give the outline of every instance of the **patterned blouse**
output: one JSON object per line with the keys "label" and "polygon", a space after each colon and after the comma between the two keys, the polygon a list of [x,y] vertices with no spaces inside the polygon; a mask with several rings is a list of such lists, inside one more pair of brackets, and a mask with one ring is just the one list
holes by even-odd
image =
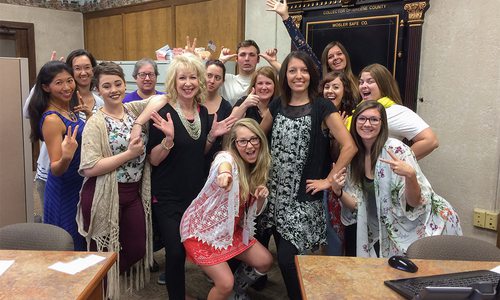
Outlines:
{"label": "patterned blouse", "polygon": [[[106,115],[105,118],[106,125],[109,137],[110,146],[113,156],[121,153],[127,151],[130,137],[130,133],[135,119],[131,112],[124,108],[125,112],[123,120],[118,120]],[[120,183],[131,183],[140,181],[142,176],[142,171],[144,167],[146,153],[144,145],[144,153],[141,155],[123,164],[117,168],[117,181]],[[147,142],[147,137],[143,132],[141,135],[145,146]]]}
{"label": "patterned blouse", "polygon": [[354,197],[357,202],[357,210],[353,212],[346,208],[342,208],[342,221],[345,226],[357,223],[357,256],[366,257],[376,257],[375,244],[379,240],[380,257],[389,257],[393,255],[403,255],[411,244],[422,237],[436,235],[463,235],[457,213],[447,201],[435,193],[430,184],[422,172],[411,149],[399,140],[389,138],[386,142],[379,158],[392,160],[387,151],[389,149],[400,159],[406,162],[415,169],[422,196],[424,203],[417,207],[407,206],[405,188],[405,179],[392,171],[389,165],[378,160],[375,166],[374,175],[375,205],[374,209],[378,215],[378,224],[372,224],[369,214],[374,212],[370,209],[362,187],[347,180],[344,192]]}
{"label": "patterned blouse", "polygon": [[272,142],[271,149],[272,163],[270,174],[268,208],[262,215],[264,219],[262,221],[268,228],[274,226],[284,239],[290,241],[298,250],[302,254],[309,250],[313,250],[326,243],[326,231],[325,216],[321,201],[298,201],[298,195],[302,172],[306,164],[309,150],[311,126],[311,104],[299,107],[288,106],[289,114],[278,113],[274,120],[272,132]]}

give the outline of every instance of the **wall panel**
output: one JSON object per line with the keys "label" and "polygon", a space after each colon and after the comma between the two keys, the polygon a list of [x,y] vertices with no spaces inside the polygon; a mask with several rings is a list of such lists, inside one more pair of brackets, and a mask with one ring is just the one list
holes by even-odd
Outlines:
{"label": "wall panel", "polygon": [[198,38],[197,46],[206,47],[210,39],[217,44],[216,58],[222,46],[226,46],[234,50],[238,41],[243,40],[244,36],[244,28],[245,0],[191,0],[187,1],[173,0],[147,2],[142,5],[123,6],[119,8],[89,13],[84,13],[85,25],[85,48],[92,52],[98,60],[137,60],[143,57],[154,57],[157,49],[166,44],[172,47],[184,47],[186,43],[186,35]]}
{"label": "wall panel", "polygon": [[124,47],[122,15],[114,15],[110,16],[88,19],[85,20],[85,47],[99,60],[122,60],[124,56]]}
{"label": "wall panel", "polygon": [[172,8],[169,7],[137,12],[123,14],[124,22],[125,60],[138,60],[144,57],[155,58],[155,50],[166,44],[173,45],[173,31]]}
{"label": "wall panel", "polygon": [[[197,37],[197,45],[200,47],[206,47],[209,40],[214,41],[217,47],[216,54],[216,59],[222,46],[230,48],[234,51],[237,44],[241,38],[239,31],[242,25],[239,17],[240,13],[240,1],[236,0],[213,0],[193,4],[176,6],[176,45],[180,46],[186,44],[186,35],[193,37]],[[197,16],[194,23],[192,16]]]}

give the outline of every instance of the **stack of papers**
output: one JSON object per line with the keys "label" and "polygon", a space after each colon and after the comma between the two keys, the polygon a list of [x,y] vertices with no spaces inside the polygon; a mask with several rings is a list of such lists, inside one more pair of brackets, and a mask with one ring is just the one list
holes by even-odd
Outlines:
{"label": "stack of papers", "polygon": [[58,262],[48,267],[51,269],[65,273],[73,275],[106,259],[104,257],[92,254],[84,258],[79,258],[67,263]]}

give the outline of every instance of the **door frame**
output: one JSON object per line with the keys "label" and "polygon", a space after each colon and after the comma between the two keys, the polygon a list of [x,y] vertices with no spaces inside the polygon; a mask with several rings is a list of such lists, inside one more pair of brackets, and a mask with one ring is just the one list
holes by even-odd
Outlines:
{"label": "door frame", "polygon": [[14,33],[15,38],[16,42],[16,55],[20,57],[28,57],[30,89],[35,83],[36,79],[36,56],[35,43],[34,24],[32,23],[15,22],[7,21],[0,21],[0,29],[6,30]]}

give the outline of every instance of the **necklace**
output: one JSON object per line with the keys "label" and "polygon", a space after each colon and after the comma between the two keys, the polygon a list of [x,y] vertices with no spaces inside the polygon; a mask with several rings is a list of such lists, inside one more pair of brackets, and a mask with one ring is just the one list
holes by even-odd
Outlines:
{"label": "necklace", "polygon": [[75,114],[72,111],[64,109],[60,107],[52,102],[49,104],[51,105],[58,109],[60,113],[64,113],[63,112],[67,113],[68,116],[70,120],[75,121],[77,119]]}
{"label": "necklace", "polygon": [[104,108],[101,108],[101,112],[102,112],[109,117],[114,118],[112,119],[120,120],[118,121],[122,122],[124,121],[125,111],[125,109],[122,113],[121,117],[118,117],[112,114],[108,113],[104,111]]}
{"label": "necklace", "polygon": [[184,115],[181,108],[180,107],[179,103],[177,101],[174,108],[179,116],[180,120],[190,136],[195,140],[196,140],[200,137],[201,131],[201,123],[198,111],[194,106],[194,121],[192,122],[188,121],[186,117]]}

